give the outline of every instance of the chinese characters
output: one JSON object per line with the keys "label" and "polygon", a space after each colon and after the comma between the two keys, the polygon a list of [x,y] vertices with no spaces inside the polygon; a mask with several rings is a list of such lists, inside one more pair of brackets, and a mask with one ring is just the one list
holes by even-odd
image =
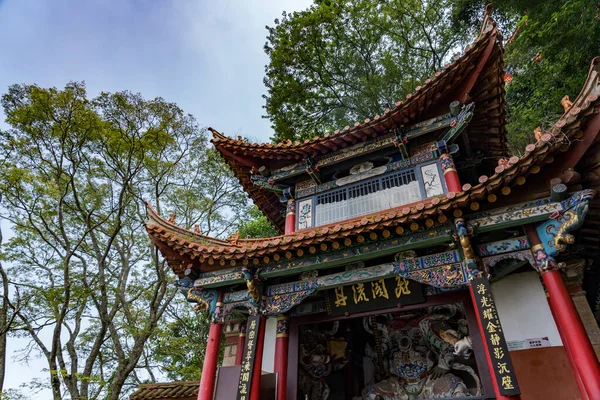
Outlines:
{"label": "chinese characters", "polygon": [[244,354],[242,358],[238,388],[237,400],[249,400],[250,396],[250,389],[253,370],[254,359],[256,350],[256,343],[260,322],[259,316],[250,316],[248,319],[246,344],[244,350]]}
{"label": "chinese characters", "polygon": [[388,307],[395,307],[399,303],[407,305],[419,303],[425,301],[423,294],[422,286],[418,283],[399,276],[388,278],[383,278],[369,282],[361,282],[350,285],[338,287],[328,290],[327,301],[328,311],[330,314],[339,314],[368,311],[374,309],[382,309]]}
{"label": "chinese characters", "polygon": [[476,303],[475,305],[480,316],[485,338],[494,369],[494,373],[500,388],[500,393],[504,395],[511,395],[520,393],[513,370],[508,351],[503,335],[502,328],[491,292],[489,281],[483,278],[476,278],[471,282]]}

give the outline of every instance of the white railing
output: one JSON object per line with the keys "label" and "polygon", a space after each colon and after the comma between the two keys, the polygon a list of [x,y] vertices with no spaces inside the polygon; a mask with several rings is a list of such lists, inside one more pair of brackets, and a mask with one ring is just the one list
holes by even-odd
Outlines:
{"label": "white railing", "polygon": [[349,196],[346,191],[335,193],[335,198],[319,200],[316,207],[315,226],[323,225],[352,218],[411,203],[421,200],[421,194],[418,181],[414,180],[405,184],[388,188],[383,190],[372,191],[372,188],[364,188],[362,195],[355,190],[350,190]]}

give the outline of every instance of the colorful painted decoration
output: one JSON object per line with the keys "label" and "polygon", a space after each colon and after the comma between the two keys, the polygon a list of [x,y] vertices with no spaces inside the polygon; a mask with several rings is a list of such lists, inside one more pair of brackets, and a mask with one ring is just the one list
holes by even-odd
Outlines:
{"label": "colorful painted decoration", "polygon": [[481,384],[477,371],[465,363],[465,359],[471,356],[471,341],[462,308],[456,305],[446,305],[437,307],[432,307],[407,314],[388,314],[383,318],[363,318],[364,329],[369,335],[366,341],[364,353],[375,372],[362,393],[362,399],[434,399],[467,398],[481,395]]}
{"label": "colorful painted decoration", "polygon": [[298,230],[305,229],[312,227],[312,199],[307,199],[298,202],[298,210],[297,214],[298,226]]}
{"label": "colorful painted decoration", "polygon": [[423,166],[420,168],[424,186],[425,190],[425,197],[428,198],[440,195],[444,193],[443,185],[441,180],[440,173],[438,168],[437,163],[433,163]]}
{"label": "colorful painted decoration", "polygon": [[488,268],[494,267],[494,266],[502,261],[511,259],[521,261],[528,261],[532,266],[532,267],[536,268],[536,262],[532,253],[530,250],[524,250],[508,253],[499,254],[488,257],[482,259],[483,264]]}
{"label": "colorful painted decoration", "polygon": [[430,267],[428,268],[409,271],[400,271],[398,267],[395,268],[395,272],[401,276],[425,284],[440,288],[462,287],[468,283],[466,267],[464,263],[454,263],[454,264]]}
{"label": "colorful painted decoration", "polygon": [[556,203],[559,207],[551,216],[551,218],[537,225],[537,230],[547,255],[555,258],[558,254],[566,249],[568,245],[574,243],[574,237],[571,233],[581,227],[588,210],[588,203],[595,195],[595,190],[584,190],[576,193],[568,199],[560,203]]}
{"label": "colorful painted decoration", "polygon": [[[551,202],[546,201],[539,205],[535,203],[526,203],[494,210],[490,212],[478,214],[473,218],[469,218],[468,225],[479,231],[486,230],[492,230],[497,229],[496,225],[506,223],[512,224],[536,217],[549,216],[556,212],[560,212],[562,209],[561,203]],[[484,216],[478,217],[480,215]]]}
{"label": "colorful painted decoration", "polygon": [[478,246],[478,253],[481,257],[485,257],[504,253],[522,250],[530,248],[529,242],[526,236],[517,237],[483,244]]}

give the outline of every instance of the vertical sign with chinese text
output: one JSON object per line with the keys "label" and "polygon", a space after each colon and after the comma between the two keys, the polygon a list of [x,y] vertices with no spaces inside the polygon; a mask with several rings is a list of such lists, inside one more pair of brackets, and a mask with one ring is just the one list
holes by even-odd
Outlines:
{"label": "vertical sign with chinese text", "polygon": [[483,328],[483,333],[492,363],[494,374],[498,383],[499,391],[500,395],[519,395],[520,391],[510,357],[508,349],[490,288],[489,280],[485,278],[479,277],[471,281],[475,302],[475,307],[481,321]]}
{"label": "vertical sign with chinese text", "polygon": [[425,301],[422,285],[417,282],[398,276],[369,282],[337,287],[326,292],[327,310],[329,315],[344,315],[346,312],[351,313],[355,313],[394,307],[398,304],[406,305],[420,303]]}
{"label": "vertical sign with chinese text", "polygon": [[237,400],[248,400],[250,397],[252,375],[254,367],[254,362],[260,325],[260,316],[248,316],[246,338],[240,373],[238,388]]}

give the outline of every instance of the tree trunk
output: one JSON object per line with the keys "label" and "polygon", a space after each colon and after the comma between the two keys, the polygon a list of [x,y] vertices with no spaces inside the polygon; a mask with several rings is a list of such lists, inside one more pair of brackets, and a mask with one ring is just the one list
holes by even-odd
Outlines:
{"label": "tree trunk", "polygon": [[[0,309],[0,396],[3,392],[3,387],[6,369],[6,358],[7,336],[9,328],[8,310],[9,308],[9,286],[8,277],[0,261],[0,276],[2,280],[2,285],[3,291],[1,299],[2,303]],[[2,231],[0,227],[0,245],[2,245],[3,239]]]}
{"label": "tree trunk", "polygon": [[[0,335],[0,394],[4,393],[3,392],[3,386],[5,377],[6,359],[7,332],[1,332]],[[7,291],[8,282],[4,279],[5,275],[2,273],[3,285],[5,292],[2,299],[2,305],[0,309],[0,329],[3,331],[7,328],[8,318],[8,312]],[[0,270],[2,267],[0,263]]]}

